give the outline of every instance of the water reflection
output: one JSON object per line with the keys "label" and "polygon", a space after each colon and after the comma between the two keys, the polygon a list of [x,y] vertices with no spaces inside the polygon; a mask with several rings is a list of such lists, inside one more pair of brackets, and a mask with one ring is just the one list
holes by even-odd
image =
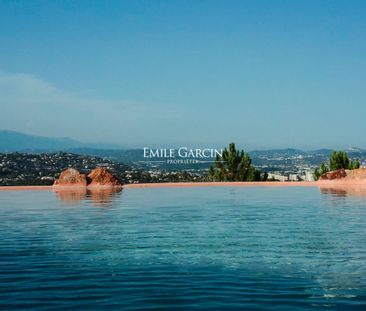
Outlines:
{"label": "water reflection", "polygon": [[122,188],[91,188],[79,187],[81,188],[65,189],[57,189],[57,188],[53,190],[57,197],[63,202],[69,205],[73,205],[81,202],[82,201],[88,201],[92,202],[95,206],[106,206],[110,205],[114,197],[121,193]]}
{"label": "water reflection", "polygon": [[343,186],[321,186],[320,189],[321,193],[326,195],[330,195],[338,197],[349,197],[347,196],[354,197],[366,197],[366,186],[359,185],[349,186],[345,186],[341,185]]}

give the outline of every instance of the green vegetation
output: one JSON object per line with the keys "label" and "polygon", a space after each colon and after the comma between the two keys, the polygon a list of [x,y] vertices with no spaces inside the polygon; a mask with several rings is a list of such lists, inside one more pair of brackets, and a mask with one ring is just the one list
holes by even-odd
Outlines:
{"label": "green vegetation", "polygon": [[236,150],[235,144],[231,143],[228,150],[226,147],[223,151],[222,156],[217,155],[215,163],[215,167],[212,166],[209,168],[208,177],[210,181],[257,181],[266,180],[269,175],[265,173],[262,178],[260,171],[255,168],[252,164],[252,161],[248,154],[243,151]]}
{"label": "green vegetation", "polygon": [[314,180],[319,180],[320,176],[330,171],[334,171],[340,169],[350,169],[348,170],[358,169],[360,166],[360,161],[357,159],[353,161],[349,159],[348,155],[346,152],[342,151],[333,151],[329,161],[329,166],[328,166],[324,163],[320,164],[320,168],[316,168],[313,173]]}

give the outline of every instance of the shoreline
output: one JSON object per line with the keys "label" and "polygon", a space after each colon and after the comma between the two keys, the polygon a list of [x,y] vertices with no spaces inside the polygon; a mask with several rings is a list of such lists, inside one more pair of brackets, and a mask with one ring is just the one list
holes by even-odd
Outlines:
{"label": "shoreline", "polygon": [[[365,181],[350,181],[344,182],[335,180],[333,181],[309,181],[287,182],[273,182],[269,181],[265,182],[184,182],[152,183],[148,183],[126,184],[118,188],[126,189],[149,188],[157,188],[202,187],[274,187],[351,187],[355,186],[359,187],[361,186],[366,188],[366,185]],[[40,185],[28,185],[26,186],[0,186],[0,191],[12,191],[35,190],[56,190],[60,189],[64,190],[83,189],[83,188],[90,189],[107,189],[114,188],[114,186],[95,186],[91,187],[73,186],[56,186],[48,185],[50,186]]]}

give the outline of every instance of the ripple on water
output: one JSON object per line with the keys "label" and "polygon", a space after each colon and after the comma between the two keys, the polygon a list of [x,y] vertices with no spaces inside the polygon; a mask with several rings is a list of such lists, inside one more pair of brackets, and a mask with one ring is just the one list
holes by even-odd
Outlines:
{"label": "ripple on water", "polygon": [[362,310],[366,304],[366,241],[366,199],[361,196],[340,195],[331,191],[320,191],[316,188],[251,188],[209,188],[128,189],[115,193],[55,193],[44,191],[4,192],[0,193],[0,306],[5,309],[50,309],[55,308],[157,310],[218,309],[299,310],[319,309]]}

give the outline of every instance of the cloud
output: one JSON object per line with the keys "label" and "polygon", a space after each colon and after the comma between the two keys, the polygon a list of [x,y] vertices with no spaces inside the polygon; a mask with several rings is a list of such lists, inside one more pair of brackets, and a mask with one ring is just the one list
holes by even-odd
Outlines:
{"label": "cloud", "polygon": [[87,141],[97,141],[112,142],[121,144],[142,143],[155,137],[159,137],[182,117],[182,111],[177,112],[169,108],[169,105],[152,105],[125,100],[116,101],[64,90],[52,84],[33,75],[21,73],[13,74],[0,72],[0,103],[1,111],[0,118],[1,128],[6,129],[20,131],[32,134],[59,137],[67,136]]}

